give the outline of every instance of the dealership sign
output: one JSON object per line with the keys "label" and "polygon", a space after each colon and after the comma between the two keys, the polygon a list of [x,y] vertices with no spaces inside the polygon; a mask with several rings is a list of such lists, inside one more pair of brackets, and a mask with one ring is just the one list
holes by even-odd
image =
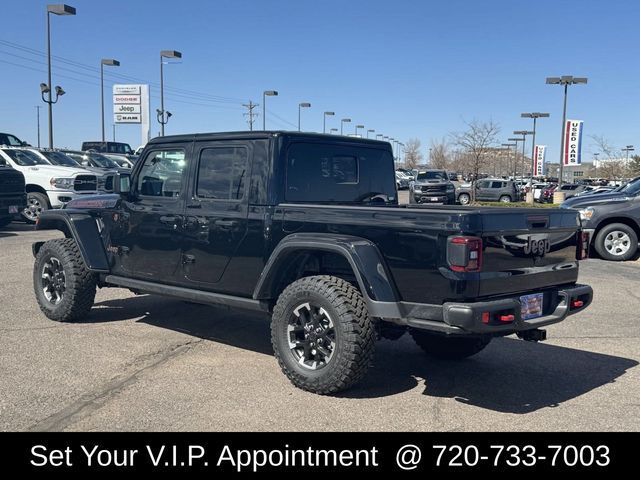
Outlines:
{"label": "dealership sign", "polygon": [[141,124],[141,143],[146,144],[149,139],[150,128],[149,111],[149,85],[131,85],[115,84],[113,87],[113,120],[115,124]]}
{"label": "dealership sign", "polygon": [[534,176],[540,176],[544,175],[544,165],[546,149],[546,145],[535,145],[534,150]]}
{"label": "dealership sign", "polygon": [[582,139],[583,121],[579,120],[567,120],[565,126],[565,137],[563,157],[563,164],[566,166],[581,164],[581,153]]}

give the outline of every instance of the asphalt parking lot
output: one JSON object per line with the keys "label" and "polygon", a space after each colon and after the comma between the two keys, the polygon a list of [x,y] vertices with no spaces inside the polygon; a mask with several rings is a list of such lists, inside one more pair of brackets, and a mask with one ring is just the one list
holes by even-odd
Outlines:
{"label": "asphalt parking lot", "polygon": [[267,318],[236,311],[190,304],[167,298],[134,295],[123,289],[99,290],[91,316],[84,323],[60,324],[48,320],[40,312],[33,297],[31,242],[57,237],[57,232],[36,232],[24,224],[13,224],[0,232],[0,429],[47,431],[74,430],[291,430],[295,431],[372,430],[448,431],[453,430],[640,430],[640,323],[639,262],[617,263],[589,260],[582,264],[581,281],[593,285],[596,300],[590,309],[548,329],[549,341],[537,345],[509,337],[494,341],[487,349],[471,359],[456,363],[428,360],[406,335],[399,342],[379,341],[374,365],[363,383],[337,397],[323,397],[300,391],[289,384],[272,356]]}

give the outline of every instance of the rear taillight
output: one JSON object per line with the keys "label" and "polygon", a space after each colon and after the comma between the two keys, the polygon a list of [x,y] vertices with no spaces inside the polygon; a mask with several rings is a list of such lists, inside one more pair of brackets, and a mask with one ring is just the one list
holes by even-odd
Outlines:
{"label": "rear taillight", "polygon": [[589,256],[590,236],[589,232],[583,231],[581,230],[577,232],[576,238],[577,236],[576,259],[579,260],[583,260],[588,258]]}
{"label": "rear taillight", "polygon": [[477,272],[481,270],[482,266],[482,239],[478,237],[468,236],[453,236],[448,238],[447,256],[447,260],[451,270],[458,272]]}

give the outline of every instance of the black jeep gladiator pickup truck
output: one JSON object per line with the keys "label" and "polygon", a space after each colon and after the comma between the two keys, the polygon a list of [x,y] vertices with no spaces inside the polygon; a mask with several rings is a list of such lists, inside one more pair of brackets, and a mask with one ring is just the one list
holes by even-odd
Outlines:
{"label": "black jeep gladiator pickup truck", "polygon": [[481,351],[495,337],[516,334],[526,340],[544,340],[545,332],[539,329],[585,309],[592,301],[592,288],[577,284],[579,262],[588,246],[575,211],[439,206],[398,205],[392,149],[388,142],[325,135],[284,132],[238,132],[161,137],[150,141],[130,174],[116,174],[113,194],[72,200],[65,209],[44,211],[36,228],[61,230],[67,238],[35,243],[34,290],[41,309],[53,321],[75,321],[88,315],[98,287],[122,286],[136,292],[171,296],[193,302],[262,311],[271,316],[272,347],[282,369],[294,385],[309,391],[327,395],[347,388],[363,377],[372,359],[376,338],[396,339],[408,330],[419,346],[432,356],[451,359],[463,358]]}

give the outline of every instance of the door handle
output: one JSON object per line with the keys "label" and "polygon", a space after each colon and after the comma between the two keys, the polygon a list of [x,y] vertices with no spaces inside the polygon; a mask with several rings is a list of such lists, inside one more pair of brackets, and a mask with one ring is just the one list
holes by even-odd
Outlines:
{"label": "door handle", "polygon": [[235,220],[214,220],[214,225],[221,227],[228,228],[232,228],[237,226],[239,222]]}

